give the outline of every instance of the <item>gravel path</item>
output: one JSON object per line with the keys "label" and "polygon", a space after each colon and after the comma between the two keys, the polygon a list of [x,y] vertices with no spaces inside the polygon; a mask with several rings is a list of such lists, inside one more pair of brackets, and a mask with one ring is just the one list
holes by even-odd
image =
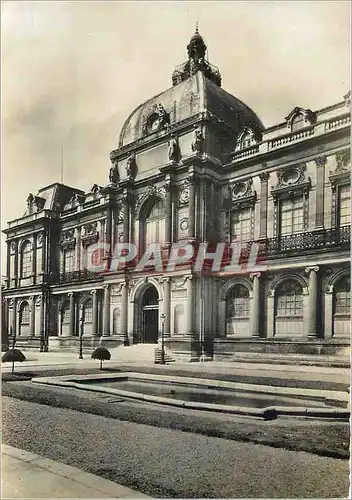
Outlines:
{"label": "gravel path", "polygon": [[348,492],[348,461],[315,456],[304,452],[295,452],[247,443],[243,443],[127,422],[123,422],[70,410],[65,410],[3,397],[3,441],[7,444],[28,450],[102,476],[106,478],[137,489],[152,496],[187,498],[215,497],[230,498],[238,497],[295,498],[319,498],[346,497]]}

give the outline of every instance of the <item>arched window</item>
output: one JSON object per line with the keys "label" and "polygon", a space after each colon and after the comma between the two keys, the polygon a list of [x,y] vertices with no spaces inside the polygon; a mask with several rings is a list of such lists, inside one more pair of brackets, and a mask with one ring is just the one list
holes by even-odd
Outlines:
{"label": "arched window", "polygon": [[119,308],[115,308],[113,311],[113,334],[115,334],[119,333],[120,329],[120,310]]}
{"label": "arched window", "polygon": [[32,275],[33,271],[32,257],[33,257],[32,251],[32,247],[31,242],[27,241],[23,243],[21,250],[21,255],[20,266],[21,264],[20,273],[21,277],[24,278],[29,276]]}
{"label": "arched window", "polygon": [[343,277],[335,284],[334,291],[334,315],[350,315],[350,309],[351,285],[349,277]]}
{"label": "arched window", "polygon": [[163,245],[165,241],[165,209],[163,201],[161,199],[157,199],[155,203],[147,211],[145,221],[145,236],[144,240],[146,246],[153,243],[157,243]]}
{"label": "arched window", "polygon": [[149,306],[153,306],[158,305],[159,298],[158,293],[155,287],[154,286],[150,286],[145,292],[143,296],[142,305],[144,307]]}
{"label": "arched window", "polygon": [[184,317],[184,308],[183,304],[177,304],[174,309],[174,332],[175,334],[182,333],[182,328]]}
{"label": "arched window", "polygon": [[298,113],[293,119],[291,123],[291,128],[292,132],[294,132],[304,127],[305,125],[304,117],[302,113]]}
{"label": "arched window", "polygon": [[69,324],[70,322],[70,304],[68,300],[65,300],[61,308],[61,318],[62,324]]}
{"label": "arched window", "polygon": [[28,302],[24,302],[21,304],[20,311],[20,325],[29,325],[30,321],[30,311]]}
{"label": "arched window", "polygon": [[227,318],[245,318],[249,317],[249,291],[245,286],[241,284],[236,284],[229,292],[227,298]]}
{"label": "arched window", "polygon": [[277,289],[276,296],[276,316],[285,316],[292,317],[303,316],[303,293],[302,286],[297,281],[293,280],[287,280]]}
{"label": "arched window", "polygon": [[92,322],[93,314],[93,308],[92,299],[88,299],[84,304],[83,309],[83,318],[85,323],[90,323]]}

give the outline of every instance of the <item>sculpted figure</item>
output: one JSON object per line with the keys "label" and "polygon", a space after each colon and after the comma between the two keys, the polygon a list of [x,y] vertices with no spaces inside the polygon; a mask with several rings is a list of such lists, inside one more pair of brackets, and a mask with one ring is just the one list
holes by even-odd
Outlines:
{"label": "sculpted figure", "polygon": [[109,176],[109,180],[111,184],[117,184],[119,181],[119,175],[117,165],[116,163],[113,163],[113,165],[110,169]]}
{"label": "sculpted figure", "polygon": [[134,153],[133,153],[131,154],[130,154],[127,160],[126,167],[126,171],[127,177],[134,179],[136,178],[137,172],[136,158]]}
{"label": "sculpted figure", "polygon": [[197,152],[195,153],[200,153],[203,151],[202,150],[204,139],[203,135],[200,129],[196,128],[194,132],[194,136],[192,144],[192,151]]}
{"label": "sculpted figure", "polygon": [[170,160],[174,161],[178,161],[180,157],[180,153],[179,149],[178,142],[174,135],[172,134],[170,138],[169,143],[168,155]]}

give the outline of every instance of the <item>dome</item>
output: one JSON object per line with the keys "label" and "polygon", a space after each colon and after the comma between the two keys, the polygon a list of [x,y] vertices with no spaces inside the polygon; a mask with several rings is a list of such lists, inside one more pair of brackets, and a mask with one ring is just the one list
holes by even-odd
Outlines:
{"label": "dome", "polygon": [[194,74],[186,78],[178,84],[155,96],[138,106],[127,119],[120,134],[119,147],[131,144],[148,135],[152,136],[164,128],[183,121],[200,113],[207,112],[223,122],[233,130],[235,136],[244,126],[260,131],[264,130],[264,126],[256,114],[244,103],[224,90],[218,85],[205,76],[204,72],[199,70]]}

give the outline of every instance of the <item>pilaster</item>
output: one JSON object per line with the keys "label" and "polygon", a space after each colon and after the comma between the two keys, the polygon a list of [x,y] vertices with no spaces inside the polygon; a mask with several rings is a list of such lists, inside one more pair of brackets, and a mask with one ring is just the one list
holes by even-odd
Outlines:
{"label": "pilaster", "polygon": [[308,290],[309,292],[308,300],[307,323],[306,327],[308,336],[316,337],[318,336],[317,327],[317,312],[318,290],[318,276],[319,266],[310,266],[305,269],[306,274],[308,274],[309,278]]}

